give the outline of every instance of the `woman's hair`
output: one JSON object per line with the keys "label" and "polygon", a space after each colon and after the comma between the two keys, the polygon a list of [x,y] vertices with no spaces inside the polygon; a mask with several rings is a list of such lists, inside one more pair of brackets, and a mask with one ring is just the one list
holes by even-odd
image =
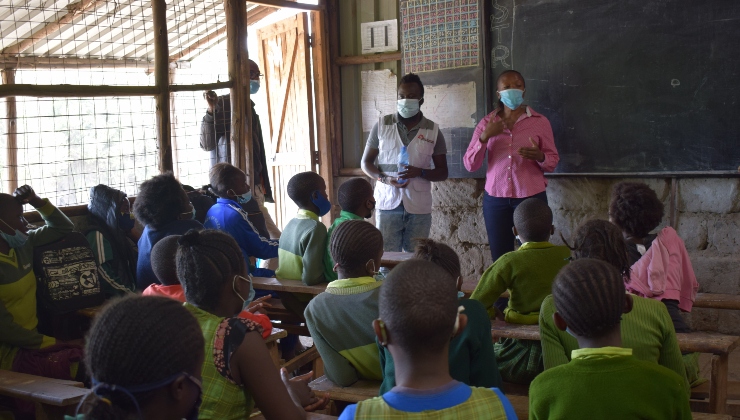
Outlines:
{"label": "woman's hair", "polygon": [[609,214],[613,222],[629,235],[638,238],[644,238],[662,222],[664,207],[654,190],[642,183],[626,182],[620,182],[613,187],[609,209]]}
{"label": "woman's hair", "polygon": [[445,244],[426,238],[416,238],[417,244],[415,250],[414,258],[429,261],[434,263],[448,272],[455,279],[461,275],[461,266],[459,256],[452,248]]}
{"label": "woman's hair", "polygon": [[220,197],[225,198],[227,197],[227,191],[234,187],[235,179],[239,176],[245,176],[244,172],[240,169],[226,162],[221,162],[212,167],[209,172],[211,189],[214,193]]}
{"label": "woman's hair", "polygon": [[619,228],[613,224],[605,220],[593,219],[582,223],[576,230],[574,234],[574,245],[572,248],[575,259],[588,258],[602,260],[614,266],[627,279],[629,279],[631,266],[627,247],[626,243]]}
{"label": "woman's hair", "polygon": [[[496,84],[494,87],[497,91],[499,81],[505,76],[509,74],[514,74],[519,77],[522,81],[523,85],[523,87],[527,87],[524,79],[520,72],[519,72],[515,70],[505,70],[499,74],[496,80]],[[501,100],[497,98],[497,102],[495,104],[494,108],[498,108],[499,109],[503,108],[503,104]]]}
{"label": "woman's hair", "polygon": [[85,365],[97,388],[83,400],[81,407],[86,419],[93,420],[129,419],[136,411],[136,403],[140,408],[147,404],[157,390],[132,393],[137,402],[119,388],[130,388],[157,383],[181,372],[193,373],[196,363],[202,358],[205,344],[198,322],[181,303],[169,298],[149,296],[145,297],[132,295],[111,301],[96,317],[88,334],[85,349]]}
{"label": "woman's hair", "polygon": [[625,297],[625,287],[621,275],[612,265],[600,260],[586,258],[572,262],[567,265],[559,272],[554,281],[552,290],[553,300],[557,311],[566,322],[570,331],[577,335],[590,338],[597,338],[603,335],[619,324],[624,309]]}
{"label": "woman's hair", "polygon": [[135,201],[133,210],[136,218],[143,224],[158,228],[170,222],[177,220],[180,215],[187,210],[185,207],[188,202],[187,197],[180,183],[170,171],[156,176],[142,183]]}
{"label": "woman's hair", "polygon": [[199,231],[191,229],[180,238],[176,259],[177,271],[177,276],[183,287],[187,302],[195,305],[206,310],[213,310],[218,303],[224,284],[233,281],[233,273],[241,273],[246,271],[245,261],[240,248],[232,236],[221,231],[215,230],[207,230]]}
{"label": "woman's hair", "polygon": [[383,246],[383,238],[381,233],[374,225],[362,220],[348,220],[338,225],[332,233],[330,240],[330,252],[333,260],[344,270],[350,272],[363,268],[369,260],[377,258],[378,254],[382,252]]}

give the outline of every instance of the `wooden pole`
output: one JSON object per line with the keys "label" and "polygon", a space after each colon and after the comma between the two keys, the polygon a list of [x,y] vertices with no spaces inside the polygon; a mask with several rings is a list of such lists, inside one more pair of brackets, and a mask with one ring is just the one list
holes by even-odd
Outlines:
{"label": "wooden pole", "polygon": [[25,57],[11,56],[0,54],[0,65],[4,68],[19,68],[23,69],[32,68],[57,68],[62,69],[79,67],[90,68],[138,68],[147,69],[153,67],[153,62],[144,60],[122,59],[69,58],[39,57]]}
{"label": "wooden pole", "polygon": [[[180,175],[179,168],[179,157],[177,143],[178,139],[177,134],[177,121],[176,110],[175,93],[171,89],[169,92],[170,115],[171,135],[171,144],[173,159],[173,172],[178,179]],[[175,83],[176,75],[176,67],[169,66],[169,83]]]}
{"label": "wooden pole", "polygon": [[298,10],[315,11],[320,10],[324,8],[324,6],[320,4],[318,5],[314,5],[302,3],[298,3],[293,0],[292,1],[282,0],[248,0],[249,3],[254,4],[277,8],[300,9]]}
{"label": "wooden pole", "polygon": [[[6,149],[7,155],[7,161],[6,182],[7,182],[6,193],[12,193],[18,186],[17,146],[17,118],[16,97],[6,97],[6,104],[7,143]],[[4,85],[11,85],[15,83],[15,69],[4,69],[2,72],[2,80]]]}
{"label": "wooden pole", "polygon": [[330,61],[330,66],[331,84],[329,85],[330,105],[330,116],[333,123],[333,142],[332,144],[333,176],[339,176],[338,170],[343,167],[342,126],[341,101],[341,83],[340,68],[337,62],[339,55],[340,48],[339,41],[339,4],[338,0],[328,0],[327,5],[327,25],[329,41],[328,46]]}
{"label": "wooden pole", "polygon": [[231,115],[231,154],[232,164],[243,170],[247,174],[250,185],[253,189],[252,159],[251,122],[251,110],[249,92],[249,71],[247,45],[246,3],[242,0],[224,0],[224,6],[226,19],[228,68],[229,78],[233,85],[230,91]]}
{"label": "wooden pole", "polygon": [[157,136],[159,148],[159,166],[160,172],[173,171],[173,162],[171,140],[170,109],[169,80],[169,53],[167,23],[166,19],[167,7],[165,0],[152,0],[153,27],[155,32],[154,40],[155,60],[155,86],[158,92],[155,97],[156,101]]}

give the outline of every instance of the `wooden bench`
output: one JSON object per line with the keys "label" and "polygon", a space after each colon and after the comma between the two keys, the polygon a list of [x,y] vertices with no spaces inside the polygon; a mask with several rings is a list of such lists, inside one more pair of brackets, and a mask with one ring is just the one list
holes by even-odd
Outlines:
{"label": "wooden bench", "polygon": [[384,252],[381,261],[381,266],[389,269],[393,268],[402,262],[406,261],[412,258],[414,254],[409,252]]}
{"label": "wooden bench", "polygon": [[[336,419],[338,417],[325,414],[309,412],[307,412],[306,415],[307,420],[329,420]],[[264,416],[261,412],[257,411],[250,415],[249,420],[265,420]]]}
{"label": "wooden bench", "polygon": [[3,370],[0,370],[0,395],[11,397],[34,403],[36,407],[36,419],[60,419],[79,403],[82,398],[90,391],[80,382],[49,378]]}
{"label": "wooden bench", "polygon": [[325,291],[327,284],[325,283],[317,285],[308,286],[297,280],[284,280],[275,278],[259,277],[252,277],[252,284],[255,289],[281,292],[302,293],[317,295]]}
{"label": "wooden bench", "polygon": [[287,337],[287,331],[279,328],[273,327],[271,334],[266,338],[264,340],[269,353],[272,360],[276,367],[281,367],[281,358],[280,352],[278,346],[277,340]]}
{"label": "wooden bench", "polygon": [[[729,355],[740,343],[740,337],[712,333],[695,332],[691,333],[676,333],[678,343],[682,352],[695,352],[712,354],[709,390],[709,402],[692,404],[693,409],[722,414],[727,411],[728,373]],[[529,340],[540,340],[539,325],[524,325],[510,324],[500,321],[492,321],[492,337],[495,341],[500,338],[511,338]]]}
{"label": "wooden bench", "polygon": [[736,310],[740,310],[740,296],[736,295],[703,293],[698,293],[693,306],[700,308],[723,309]]}

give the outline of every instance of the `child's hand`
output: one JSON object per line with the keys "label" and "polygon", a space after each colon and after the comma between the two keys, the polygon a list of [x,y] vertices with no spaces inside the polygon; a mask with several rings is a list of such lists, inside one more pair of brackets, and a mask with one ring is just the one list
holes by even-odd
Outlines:
{"label": "child's hand", "polygon": [[13,196],[22,204],[30,204],[36,208],[43,206],[44,202],[35,192],[29,185],[23,185],[15,190]]}
{"label": "child's hand", "polygon": [[246,310],[251,313],[255,313],[260,310],[266,308],[270,308],[273,306],[265,301],[271,298],[270,294],[257,299],[251,302]]}
{"label": "child's hand", "polygon": [[301,407],[312,407],[317,404],[319,400],[308,386],[308,382],[312,379],[313,371],[303,375],[295,377],[291,379],[286,369],[281,367],[281,377],[291,397],[295,403]]}

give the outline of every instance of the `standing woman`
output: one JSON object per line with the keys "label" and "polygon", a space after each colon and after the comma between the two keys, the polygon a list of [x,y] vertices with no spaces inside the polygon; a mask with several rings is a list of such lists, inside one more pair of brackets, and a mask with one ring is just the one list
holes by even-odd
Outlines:
{"label": "standing woman", "polygon": [[546,189],[547,181],[544,176],[544,172],[553,172],[559,160],[550,124],[546,117],[536,112],[530,107],[522,104],[525,91],[525,82],[519,71],[507,70],[500,74],[497,80],[497,93],[498,101],[495,109],[478,123],[463,160],[467,170],[473,172],[481,167],[487,149],[488,152],[488,165],[483,203],[483,211],[490,248],[493,261],[497,260],[501,255],[514,250],[513,215],[515,208],[524,200],[531,197],[537,197],[547,202]]}

